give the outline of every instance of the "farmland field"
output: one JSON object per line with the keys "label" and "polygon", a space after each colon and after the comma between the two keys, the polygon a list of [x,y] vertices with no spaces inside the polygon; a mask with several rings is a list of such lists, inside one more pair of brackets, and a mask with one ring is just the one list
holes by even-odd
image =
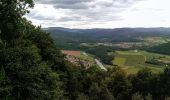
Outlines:
{"label": "farmland field", "polygon": [[126,61],[126,58],[120,57],[116,57],[113,62],[114,64],[119,65],[124,65]]}
{"label": "farmland field", "polygon": [[142,55],[142,54],[134,52],[134,53],[130,51],[129,52],[125,51],[124,52],[122,51],[118,51],[115,53],[115,57],[116,56],[114,61],[113,61],[116,65],[118,62],[118,66],[120,63],[121,62],[117,61],[117,57],[118,58],[124,59],[124,61],[123,65],[129,66],[133,66],[138,64],[142,64],[145,63],[146,58],[144,58],[146,57]]}
{"label": "farmland field", "polygon": [[160,72],[165,68],[162,66],[154,65],[145,63],[146,61],[154,58],[155,59],[163,60],[164,61],[168,61],[170,60],[170,56],[160,54],[152,53],[144,51],[130,50],[128,51],[117,51],[111,54],[114,54],[115,58],[114,57],[113,64],[116,65],[120,66],[124,69],[129,73],[135,73],[144,68],[148,68],[152,70],[152,71],[156,73]]}
{"label": "farmland field", "polygon": [[[126,70],[128,74],[129,73],[135,73],[144,68],[147,68],[152,70],[152,72],[158,73],[162,71],[163,71],[164,67],[165,66],[162,66],[150,64],[145,63],[146,61],[154,58],[155,59],[166,61],[169,61],[170,60],[170,56],[154,53],[151,53],[146,51],[130,50],[128,51],[117,51],[109,53],[109,54],[113,54],[115,57],[113,61],[113,65],[116,65],[122,67],[122,69]],[[68,51],[63,50],[63,54],[64,53],[68,55],[74,56],[80,59],[92,62],[95,62],[95,56],[90,54],[83,51],[76,51],[66,50]]]}
{"label": "farmland field", "polygon": [[63,53],[67,55],[76,56],[80,55],[81,52],[80,51],[76,51],[66,50],[62,50]]}

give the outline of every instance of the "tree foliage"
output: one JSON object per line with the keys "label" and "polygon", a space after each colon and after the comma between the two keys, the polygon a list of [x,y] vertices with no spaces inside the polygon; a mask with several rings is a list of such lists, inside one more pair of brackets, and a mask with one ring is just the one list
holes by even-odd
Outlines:
{"label": "tree foliage", "polygon": [[[49,59],[47,55],[52,55],[55,51],[59,50],[53,46],[52,40],[46,32],[40,31],[40,28],[34,26],[22,16],[27,13],[29,8],[34,6],[33,0],[0,0],[0,19],[1,20],[0,27],[1,39],[0,58],[1,79],[0,82],[0,98],[10,100],[8,99],[21,100],[27,100],[25,99],[34,100],[54,100],[63,98],[63,92],[61,88],[62,82],[60,81],[60,77],[58,73],[52,69],[51,64],[47,61],[52,59]],[[49,49],[43,52],[44,48],[39,46],[39,41],[33,41],[30,37],[40,38],[37,40],[43,40],[45,41],[40,41],[42,45],[49,47]],[[63,55],[59,52],[56,52],[56,55]],[[57,57],[54,57],[53,60],[57,59]],[[42,55],[42,52],[46,54],[46,55]],[[40,35],[36,37],[35,35]],[[49,60],[44,60],[46,58]]]}

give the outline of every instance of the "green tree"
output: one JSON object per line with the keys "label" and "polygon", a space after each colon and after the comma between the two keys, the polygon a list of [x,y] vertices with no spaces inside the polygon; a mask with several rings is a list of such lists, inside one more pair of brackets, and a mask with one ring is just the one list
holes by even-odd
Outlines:
{"label": "green tree", "polygon": [[[60,88],[60,84],[58,75],[57,74],[57,73],[52,72],[50,68],[47,63],[41,61],[41,58],[38,52],[38,50],[36,46],[33,45],[26,47],[15,48],[11,48],[5,49],[0,51],[0,63],[1,63],[0,67],[5,69],[5,77],[4,79],[0,81],[1,86],[0,84],[1,91],[0,89],[1,98],[12,97],[18,100],[29,99],[39,99],[37,100],[44,99],[49,99],[54,97],[57,98],[61,96],[60,94],[63,92],[58,88]],[[3,94],[6,93],[6,95]],[[6,82],[5,84],[3,83]]]}
{"label": "green tree", "polygon": [[162,95],[162,97],[165,97],[163,98],[168,97],[170,96],[170,90],[169,92],[170,88],[170,68],[165,68],[164,73],[163,72],[160,76],[159,84],[160,83],[159,87],[160,89],[160,95]]}
{"label": "green tree", "polygon": [[[0,67],[1,71],[0,75],[0,97],[1,99],[14,100],[54,100],[58,99],[60,100],[64,99],[63,96],[63,92],[61,88],[62,82],[60,81],[60,77],[58,73],[56,71],[52,70],[51,63],[52,62],[48,62],[48,60],[52,60],[48,57],[45,59],[49,59],[44,61],[45,57],[47,57],[42,55],[43,49],[43,47],[39,46],[39,42],[38,41],[34,41],[30,38],[28,34],[32,35],[30,36],[35,36],[31,34],[35,33],[39,34],[40,39],[50,39],[48,35],[44,32],[38,27],[36,27],[32,25],[25,19],[23,17],[28,11],[29,8],[33,7],[34,3],[33,4],[33,0],[0,0],[0,21],[1,19],[0,28],[0,40],[2,48],[0,48]],[[58,64],[56,65],[60,65],[60,60],[58,56],[53,56],[52,53],[55,55],[62,55],[56,48],[51,48],[56,46],[51,42],[52,40],[53,39],[50,40],[41,42],[41,45],[44,45],[50,48],[51,49],[46,49],[46,52],[49,52],[50,56],[52,56]],[[58,51],[59,52],[53,53],[56,51]],[[62,57],[61,59],[63,61],[64,61]]]}
{"label": "green tree", "polygon": [[28,11],[28,9],[34,6],[33,0],[0,0],[0,19],[1,23],[0,24],[0,28],[1,38],[3,42],[7,42],[9,43],[10,41],[11,46],[14,44],[18,43],[20,40],[20,39],[23,35],[23,32],[27,29],[24,29],[24,23],[22,19],[23,15],[25,15]]}
{"label": "green tree", "polygon": [[115,99],[120,100],[126,100],[124,99],[128,100],[130,98],[131,86],[130,82],[127,80],[126,74],[123,70],[118,67],[116,67],[108,71],[109,75],[110,73],[108,80],[107,78],[108,83],[107,84],[108,88],[111,92],[115,98]]}
{"label": "green tree", "polygon": [[132,83],[133,87],[133,92],[135,92],[133,93],[138,92],[145,96],[146,95],[149,93],[151,93],[153,88],[153,84],[151,84],[152,78],[153,80],[153,75],[149,69],[146,68],[142,70],[137,73],[134,77],[130,79]]}

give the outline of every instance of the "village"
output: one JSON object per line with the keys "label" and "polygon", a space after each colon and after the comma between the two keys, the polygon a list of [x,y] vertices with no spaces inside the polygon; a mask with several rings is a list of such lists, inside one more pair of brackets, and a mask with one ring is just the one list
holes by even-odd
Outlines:
{"label": "village", "polygon": [[68,51],[64,50],[62,51],[66,56],[66,58],[65,59],[74,65],[81,67],[79,66],[83,67],[82,66],[86,69],[90,68],[90,67],[95,65],[96,63],[93,61],[87,60],[89,59],[84,59],[80,58],[80,55],[89,56],[85,53],[81,53],[80,51]]}

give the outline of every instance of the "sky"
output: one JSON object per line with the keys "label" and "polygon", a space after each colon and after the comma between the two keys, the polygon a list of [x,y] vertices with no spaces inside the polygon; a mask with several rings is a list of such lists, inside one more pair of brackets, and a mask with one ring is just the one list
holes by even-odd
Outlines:
{"label": "sky", "polygon": [[35,25],[40,25],[45,28],[50,27],[56,27],[77,28],[111,28],[132,27],[170,27],[170,0],[35,0],[35,7],[32,9],[30,9],[30,13],[26,15],[27,19],[31,21]]}

